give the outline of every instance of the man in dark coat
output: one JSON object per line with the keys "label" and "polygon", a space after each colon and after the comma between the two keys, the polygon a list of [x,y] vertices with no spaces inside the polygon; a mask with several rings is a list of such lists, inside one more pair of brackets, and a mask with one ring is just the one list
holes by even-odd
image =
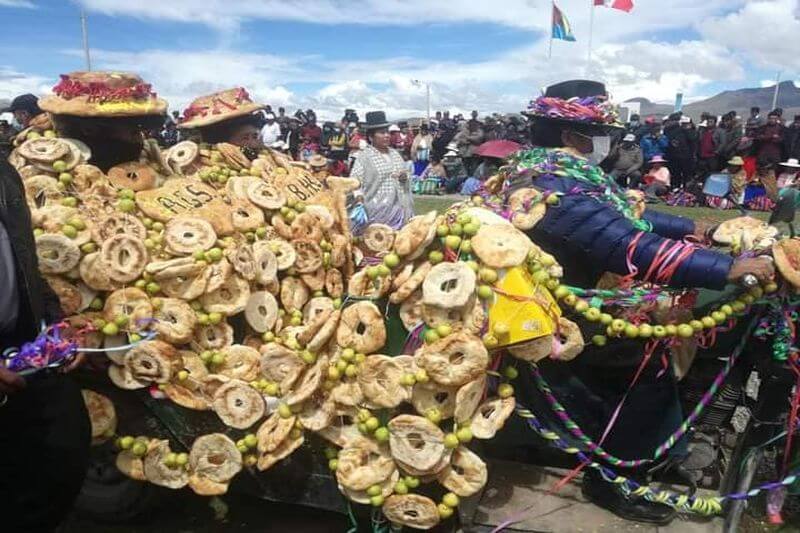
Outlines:
{"label": "man in dark coat", "polygon": [[[79,387],[67,375],[37,374],[24,379],[0,365],[0,514],[3,531],[45,532],[54,530],[69,512],[82,484],[88,461],[91,434],[88,417]],[[0,275],[2,282],[0,298],[0,349],[16,347],[35,338],[41,323],[57,322],[61,316],[59,300],[39,272],[30,216],[19,174],[3,159],[0,164]]]}
{"label": "man in dark coat", "polygon": [[[652,230],[643,232],[615,208],[599,200],[597,193],[609,184],[594,185],[569,177],[559,176],[545,172],[531,178],[523,172],[519,185],[512,180],[511,187],[532,185],[539,190],[564,193],[557,206],[549,206],[543,219],[528,233],[531,240],[553,255],[564,268],[563,284],[594,288],[603,273],[628,274],[630,262],[637,270],[639,278],[648,272],[661,246],[691,234],[702,235],[708,228],[689,219],[646,210],[642,218],[650,223]],[[626,393],[630,381],[643,358],[643,342],[634,340],[618,340],[601,347],[589,345],[575,360],[565,363],[548,359],[540,362],[539,366],[558,398],[572,416],[595,441],[599,440],[615,408]],[[660,377],[661,363],[654,358],[644,368],[637,384],[630,392],[614,427],[603,444],[609,452],[624,459],[652,458],[653,452],[683,420],[674,379],[670,372]],[[672,287],[702,287],[720,289],[750,272],[765,281],[775,274],[771,262],[765,258],[738,259],[706,249],[696,249],[676,269],[669,282]],[[588,158],[604,142],[595,142],[595,138],[615,135],[607,125],[554,119],[546,116],[532,116],[533,144]],[[629,520],[666,524],[676,515],[672,508],[623,494],[617,486],[607,482],[593,469],[586,468],[582,490],[591,501]],[[602,84],[584,81],[562,83],[548,88],[546,96],[566,99],[606,94]],[[527,372],[521,372],[517,400],[538,414],[547,412],[548,408]],[[644,472],[624,469],[622,475],[642,480]],[[678,456],[686,454],[684,442],[672,450]],[[633,254],[629,254],[633,240],[637,241]]]}
{"label": "man in dark coat", "polygon": [[795,115],[792,123],[786,128],[784,138],[784,148],[787,158],[800,159],[800,115]]}
{"label": "man in dark coat", "polygon": [[[672,184],[674,188],[683,188],[693,177],[695,159],[695,145],[692,130],[685,128],[681,122],[684,118],[677,114],[670,116],[664,128],[664,133],[668,140],[668,146],[666,152],[666,157],[669,161]],[[687,124],[691,124],[690,120]]]}

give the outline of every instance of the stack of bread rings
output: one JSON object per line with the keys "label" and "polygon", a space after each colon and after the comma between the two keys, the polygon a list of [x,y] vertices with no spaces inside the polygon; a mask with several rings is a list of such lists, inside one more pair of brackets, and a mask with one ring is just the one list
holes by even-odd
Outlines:
{"label": "stack of bread rings", "polygon": [[[328,178],[317,195],[304,202],[279,185],[286,176],[304,176],[305,170],[268,150],[252,161],[233,145],[207,146],[184,141],[164,152],[149,146],[140,160],[115,167],[106,173],[87,163],[91,155],[81,142],[57,138],[51,131],[27,133],[10,156],[23,178],[35,228],[40,267],[70,315],[67,322],[87,332],[81,341],[94,347],[132,347],[110,352],[109,378],[119,389],[148,389],[156,397],[217,418],[224,431],[199,436],[185,452],[167,440],[123,434],[125,419],[103,395],[86,391],[95,442],[113,439],[119,450],[117,465],[128,476],[174,489],[187,486],[200,495],[223,495],[234,476],[244,468],[266,471],[314,438],[328,442],[325,452],[339,489],[352,502],[380,507],[390,522],[426,530],[452,515],[459,499],[477,494],[487,482],[487,464],[468,446],[473,439],[492,439],[514,410],[513,368],[498,369],[494,351],[505,344],[503,327],[488,328],[496,281],[506,270],[521,266],[538,285],[557,285],[560,267],[521,232],[537,223],[543,208],[530,205],[541,196],[530,190],[512,198],[513,225],[470,203],[456,205],[443,214],[432,212],[414,218],[399,231],[375,223],[357,240],[350,235],[343,194],[358,184],[344,178]],[[534,361],[555,353],[562,360],[577,356],[584,344],[578,328],[560,317],[556,333],[513,348],[515,357]],[[167,216],[151,201],[156,191],[192,190],[214,202]],[[403,350],[391,349],[391,315],[409,331]]]}

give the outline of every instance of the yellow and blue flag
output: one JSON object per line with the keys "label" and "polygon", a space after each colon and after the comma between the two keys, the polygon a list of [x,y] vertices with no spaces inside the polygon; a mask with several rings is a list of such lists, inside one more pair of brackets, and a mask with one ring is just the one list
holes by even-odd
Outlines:
{"label": "yellow and blue flag", "polygon": [[572,31],[571,25],[566,17],[560,9],[553,2],[552,25],[552,38],[568,41],[577,41]]}

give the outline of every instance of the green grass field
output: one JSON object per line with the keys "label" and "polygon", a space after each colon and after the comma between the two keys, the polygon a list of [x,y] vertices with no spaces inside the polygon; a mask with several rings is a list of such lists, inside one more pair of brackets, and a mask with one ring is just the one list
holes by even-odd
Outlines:
{"label": "green grass field", "polygon": [[[648,205],[648,209],[653,209],[669,213],[694,219],[705,219],[717,222],[721,222],[728,219],[740,216],[739,210],[721,210],[703,207],[672,207],[661,204],[654,204]],[[466,198],[458,195],[437,196],[419,195],[415,195],[414,200],[415,213],[423,213],[433,210],[442,211],[454,203],[462,200]],[[769,217],[769,213],[763,212],[754,212],[750,215],[765,220]]]}

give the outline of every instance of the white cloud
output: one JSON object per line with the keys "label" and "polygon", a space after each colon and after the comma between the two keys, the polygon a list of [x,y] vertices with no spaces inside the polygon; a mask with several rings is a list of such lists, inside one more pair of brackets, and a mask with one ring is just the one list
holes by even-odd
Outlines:
{"label": "white cloud", "polygon": [[800,71],[800,59],[797,42],[800,31],[800,21],[797,0],[751,0],[741,10],[711,19],[698,28],[706,38],[737,52],[762,67],[786,70],[795,72]]}
{"label": "white cloud", "polygon": [[33,9],[37,8],[34,3],[28,0],[0,0],[0,7],[20,8]]}
{"label": "white cloud", "polygon": [[28,74],[20,72],[9,66],[0,66],[0,99],[11,99],[20,94],[31,92],[31,93],[40,94],[47,92],[52,84],[46,77]]}

